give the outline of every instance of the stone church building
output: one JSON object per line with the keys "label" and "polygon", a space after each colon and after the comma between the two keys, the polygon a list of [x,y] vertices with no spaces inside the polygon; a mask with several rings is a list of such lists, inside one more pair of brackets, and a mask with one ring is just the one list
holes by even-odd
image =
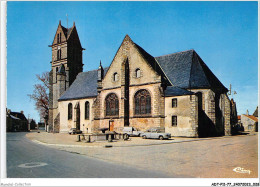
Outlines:
{"label": "stone church building", "polygon": [[144,131],[153,127],[159,127],[175,136],[198,137],[229,135],[231,134],[230,108],[230,101],[227,95],[228,90],[217,78],[194,50],[190,50],[157,57],[153,57],[126,35],[118,49],[109,67],[103,67],[101,63],[97,62],[97,69],[87,72],[83,72],[82,48],[75,24],[70,28],[63,27],[60,21],[52,45],[52,56],[50,76],[49,130],[54,132],[67,133],[70,128],[76,128],[81,130],[86,133],[93,133],[97,132],[102,128],[108,128],[112,131],[120,132],[125,126],[132,126]]}

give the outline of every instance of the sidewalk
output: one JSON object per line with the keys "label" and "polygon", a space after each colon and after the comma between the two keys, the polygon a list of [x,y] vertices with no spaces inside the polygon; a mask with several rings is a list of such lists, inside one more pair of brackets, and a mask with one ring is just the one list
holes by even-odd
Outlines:
{"label": "sidewalk", "polygon": [[[128,141],[120,140],[113,140],[113,142],[103,141],[99,141],[90,143],[86,143],[86,141],[84,140],[80,141],[82,142],[77,142],[77,135],[72,135],[60,133],[52,133],[42,132],[38,133],[34,131],[29,132],[31,133],[26,134],[26,137],[36,143],[52,146],[69,147],[103,147],[107,146],[120,147],[144,146],[154,145],[167,144],[195,141],[207,140],[223,138],[231,138],[232,136],[215,137],[205,138],[195,138],[175,137],[171,137],[173,138],[167,140],[147,139],[143,139],[140,137],[130,137]],[[239,136],[243,136],[245,135],[241,135]],[[249,133],[247,136],[250,135]]]}

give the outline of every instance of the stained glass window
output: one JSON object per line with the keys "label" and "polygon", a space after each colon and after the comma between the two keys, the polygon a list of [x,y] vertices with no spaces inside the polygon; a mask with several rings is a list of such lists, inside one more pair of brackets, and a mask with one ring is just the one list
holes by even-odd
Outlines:
{"label": "stained glass window", "polygon": [[72,119],[72,103],[69,103],[68,106],[68,120]]}
{"label": "stained glass window", "polygon": [[147,114],[151,114],[151,98],[150,93],[146,90],[142,90],[138,91],[135,95],[135,114],[140,115]]}
{"label": "stained glass window", "polygon": [[89,119],[89,103],[87,100],[85,103],[85,119]]}
{"label": "stained glass window", "polygon": [[112,93],[108,95],[105,100],[106,106],[106,116],[114,116],[119,115],[119,101],[117,96],[115,95],[117,94]]}

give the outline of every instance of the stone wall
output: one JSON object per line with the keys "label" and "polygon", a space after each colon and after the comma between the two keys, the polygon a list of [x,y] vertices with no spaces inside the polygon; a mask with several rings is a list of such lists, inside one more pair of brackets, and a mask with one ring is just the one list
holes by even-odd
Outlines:
{"label": "stone wall", "polygon": [[[95,129],[106,127],[107,129],[109,126],[109,121],[114,120],[114,129],[118,131],[122,130],[124,126],[124,117],[126,116],[124,108],[125,106],[125,88],[126,84],[125,77],[125,63],[127,62],[129,66],[129,126],[134,126],[141,130],[145,130],[151,127],[164,127],[164,99],[163,94],[160,87],[161,83],[161,76],[156,73],[146,60],[139,52],[135,45],[128,36],[126,36],[112,62],[107,73],[102,81],[102,88],[95,102],[95,120],[94,125]],[[146,116],[135,116],[134,111],[134,97],[136,92],[142,89],[146,89],[150,93],[151,97],[151,114]],[[111,117],[105,115],[105,100],[106,96],[111,93],[115,93],[119,100],[119,115]],[[140,77],[136,77],[136,69],[140,69],[141,72]],[[114,75],[116,72],[118,75],[118,80],[114,81]]]}
{"label": "stone wall", "polygon": [[[165,99],[165,132],[169,132],[173,136],[199,137],[198,136],[198,104],[197,97],[194,95],[187,95],[183,96],[167,97]],[[177,116],[177,126],[172,126],[172,116]],[[177,99],[177,107],[172,108],[172,99]]]}
{"label": "stone wall", "polygon": [[258,123],[257,123],[253,120],[247,117],[246,115],[242,114],[241,117],[241,122],[243,126],[245,131],[249,131],[253,132],[256,131],[256,125],[258,125]]}
{"label": "stone wall", "polygon": [[231,110],[230,105],[230,101],[227,95],[225,93],[224,97],[225,105],[224,120],[225,119],[224,125],[225,129],[224,132],[226,136],[232,135],[231,134],[231,121],[230,117],[231,113],[230,115]]}
{"label": "stone wall", "polygon": [[[52,46],[52,63],[51,61],[52,68],[50,76],[51,85],[50,90],[49,113],[49,120],[48,122],[49,126],[49,130],[51,133],[55,129],[60,128],[59,120],[53,121],[57,116],[59,112],[58,105],[58,100],[60,97],[69,87],[72,84],[79,72],[82,72],[83,63],[82,62],[82,50],[79,39],[75,28],[70,35],[70,39],[67,39],[62,30],[61,24],[59,24],[56,32]],[[66,75],[58,75],[58,71],[62,64],[64,65],[65,69]],[[57,38],[58,34],[61,34],[61,40],[58,44]],[[57,53],[59,49],[61,52],[61,58],[59,59]]]}
{"label": "stone wall", "polygon": [[[76,109],[74,108],[79,101],[80,111],[80,130],[82,130],[84,134],[85,133],[89,133],[93,131],[94,119],[94,111],[93,107],[94,101],[95,98],[89,98],[87,99],[74,100],[66,101],[59,101],[60,120],[60,132],[65,133],[67,133],[70,129],[71,128],[76,128],[76,118],[75,111]],[[85,102],[88,101],[89,103],[89,119],[85,119]],[[68,104],[71,103],[72,103],[72,119],[68,120]]]}

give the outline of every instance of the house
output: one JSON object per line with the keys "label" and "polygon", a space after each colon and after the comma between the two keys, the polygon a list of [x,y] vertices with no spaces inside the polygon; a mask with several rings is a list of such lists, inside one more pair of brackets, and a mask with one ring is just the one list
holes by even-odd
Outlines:
{"label": "house", "polygon": [[86,72],[82,72],[83,68],[82,55],[84,48],[82,48],[75,24],[70,28],[65,28],[59,23],[53,42],[50,46],[52,49],[52,56],[50,76],[50,80],[51,86],[50,91],[49,128],[49,132],[56,132],[67,133],[70,128],[76,128],[89,133],[98,132],[100,128],[108,128],[112,131],[120,132],[124,127],[131,126],[144,131],[153,127],[158,127],[172,134],[172,136],[201,137],[227,135],[231,135],[231,103],[227,95],[228,90],[212,72],[196,52],[195,50],[189,50],[162,56],[154,57],[147,52],[130,38],[127,34],[118,49],[109,67],[103,67],[101,61],[96,65],[98,69]]}
{"label": "house", "polygon": [[248,111],[247,110],[247,114],[242,114],[241,117],[241,122],[243,126],[245,131],[258,132],[258,117],[256,117],[253,115],[249,115]]}
{"label": "house", "polygon": [[19,112],[11,112],[11,110],[7,110],[6,115],[6,131],[9,132],[24,131],[28,131],[28,122],[25,116],[23,111]]}

